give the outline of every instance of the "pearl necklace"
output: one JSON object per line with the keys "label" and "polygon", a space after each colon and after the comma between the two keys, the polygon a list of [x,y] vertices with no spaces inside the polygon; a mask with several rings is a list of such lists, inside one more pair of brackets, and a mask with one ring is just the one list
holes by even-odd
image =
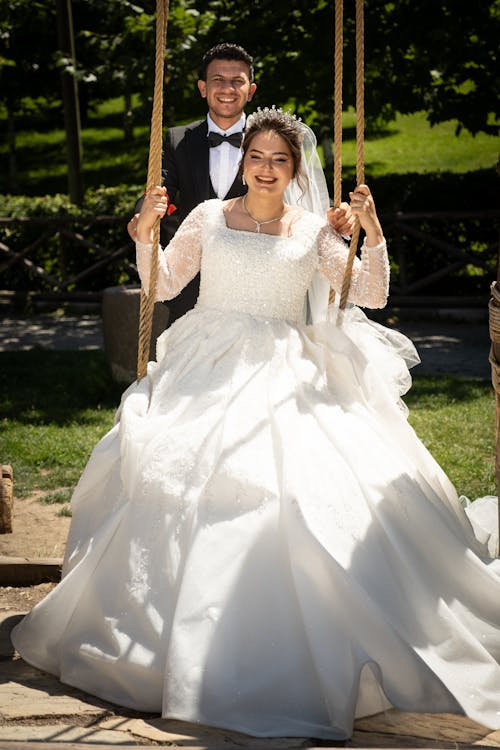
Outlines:
{"label": "pearl necklace", "polygon": [[269,224],[282,219],[286,212],[286,207],[284,206],[281,214],[280,215],[269,220],[261,221],[257,221],[251,214],[248,209],[246,205],[246,195],[242,197],[242,203],[245,211],[249,217],[256,225],[256,232],[260,234],[260,227],[263,225]]}

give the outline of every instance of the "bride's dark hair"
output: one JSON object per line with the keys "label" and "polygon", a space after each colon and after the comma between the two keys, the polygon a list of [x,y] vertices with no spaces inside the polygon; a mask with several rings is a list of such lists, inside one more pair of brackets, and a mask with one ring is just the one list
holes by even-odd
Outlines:
{"label": "bride's dark hair", "polygon": [[240,168],[240,174],[243,170],[243,162],[247,152],[255,136],[260,133],[271,131],[282,137],[288,145],[292,156],[293,166],[293,177],[303,193],[307,188],[307,177],[301,169],[302,155],[303,127],[300,121],[293,115],[280,109],[272,108],[259,109],[248,117],[242,147],[242,158]]}

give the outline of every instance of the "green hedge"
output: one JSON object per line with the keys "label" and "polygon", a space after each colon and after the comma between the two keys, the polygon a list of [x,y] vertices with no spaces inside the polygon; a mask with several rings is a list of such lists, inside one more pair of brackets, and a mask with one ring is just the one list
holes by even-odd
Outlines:
{"label": "green hedge", "polygon": [[[102,188],[87,191],[84,202],[80,207],[72,204],[67,195],[59,194],[37,197],[5,195],[0,197],[1,213],[3,217],[35,219],[62,219],[66,222],[61,225],[80,235],[85,239],[111,252],[129,243],[130,249],[125,255],[100,268],[98,273],[84,280],[76,287],[70,287],[67,291],[73,291],[77,288],[87,291],[99,291],[108,286],[118,284],[137,283],[137,276],[128,270],[124,261],[134,262],[134,248],[126,229],[126,224],[133,212],[136,201],[143,190],[139,185]],[[43,233],[47,235],[39,246],[28,253],[27,257],[58,280],[76,275],[100,259],[98,252],[66,238],[60,238],[56,224],[17,223],[0,225],[0,241],[16,252],[37,241]],[[16,262],[2,272],[2,288],[17,291],[52,291],[52,285],[32,272],[23,264]],[[95,217],[114,217],[114,221],[95,221]],[[8,256],[2,252],[0,259],[9,261]]]}
{"label": "green hedge", "polygon": [[[391,277],[395,285],[399,282],[401,251],[404,255],[404,273],[409,283],[441,270],[458,260],[452,252],[429,243],[427,237],[431,236],[442,242],[457,248],[486,263],[486,269],[476,266],[472,262],[415,293],[421,295],[488,296],[490,284],[496,277],[497,258],[499,249],[500,214],[495,218],[451,218],[446,221],[428,218],[411,222],[411,226],[426,234],[426,239],[418,239],[413,235],[383,220],[384,228],[388,241],[391,258]],[[367,171],[366,179],[376,198],[378,210],[382,217],[399,212],[464,212],[498,210],[497,196],[499,179],[494,169],[462,173],[393,174],[373,179]],[[344,196],[354,183],[354,175],[346,175],[344,179]],[[330,175],[330,185],[334,178]]]}
{"label": "green hedge", "polygon": [[96,215],[130,216],[136,201],[143,191],[143,187],[138,185],[123,185],[111,187],[103,187],[87,190],[83,204],[79,206],[72,204],[66,194],[51,194],[38,197],[11,195],[0,195],[0,212],[2,217],[10,217],[14,218],[31,217],[73,216],[87,219]]}
{"label": "green hedge", "polygon": [[[126,230],[126,224],[143,189],[139,184],[88,190],[81,208],[72,204],[66,195],[58,194],[39,197],[0,195],[1,216],[16,218],[71,218],[71,229],[86,239],[110,251],[129,245],[126,255],[101,268],[98,274],[84,280],[75,287],[67,290],[101,291],[104,287],[138,282],[137,275],[126,267],[126,261],[134,263],[135,253]],[[469,211],[495,208],[493,197],[498,190],[498,179],[493,170],[480,170],[466,174],[417,174],[393,175],[377,179],[367,178],[377,199],[380,214],[391,214],[397,211]],[[499,220],[459,218],[445,222],[433,219],[421,219],[412,226],[444,242],[459,248],[486,262],[487,268],[482,270],[472,262],[418,293],[426,295],[487,295],[491,281],[496,277]],[[419,239],[387,222],[385,226],[391,257],[393,283],[398,284],[403,251],[406,277],[410,282],[437,271],[457,260],[446,248],[436,248],[425,239]],[[95,263],[100,256],[94,251],[49,233],[40,246],[28,254],[29,258],[59,280],[64,276],[73,276]],[[22,292],[30,290],[52,291],[51,285],[36,276],[19,262],[2,269],[2,288]],[[16,252],[37,240],[47,228],[35,224],[18,223],[0,226],[0,240]],[[95,222],[95,216],[118,217],[116,222]],[[350,188],[348,176],[344,181],[345,194]],[[0,254],[0,269],[5,255]]]}

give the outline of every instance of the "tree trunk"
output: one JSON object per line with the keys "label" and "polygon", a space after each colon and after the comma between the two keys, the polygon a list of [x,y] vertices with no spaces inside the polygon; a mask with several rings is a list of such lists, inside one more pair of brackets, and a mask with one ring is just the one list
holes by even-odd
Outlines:
{"label": "tree trunk", "polygon": [[[62,84],[62,92],[66,138],[68,177],[68,187],[70,199],[74,203],[79,204],[83,201],[84,191],[82,169],[82,150],[80,128],[80,115],[77,88],[77,80],[75,74],[64,68],[61,74]],[[74,41],[71,0],[56,0],[57,14],[59,47],[66,60],[70,61],[72,69],[76,71],[76,61]]]}

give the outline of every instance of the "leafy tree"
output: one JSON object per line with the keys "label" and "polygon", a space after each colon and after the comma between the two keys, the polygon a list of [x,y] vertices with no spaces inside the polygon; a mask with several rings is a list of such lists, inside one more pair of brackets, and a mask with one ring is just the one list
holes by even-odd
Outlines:
{"label": "leafy tree", "polygon": [[[500,0],[439,0],[395,0],[388,2],[365,0],[365,95],[368,126],[391,119],[398,112],[426,111],[430,123],[457,119],[457,131],[498,133],[500,86],[498,71],[498,39],[500,35]],[[167,124],[202,115],[205,109],[196,89],[199,63],[204,50],[221,41],[233,41],[244,45],[255,57],[258,92],[254,105],[289,104],[315,129],[320,138],[330,134],[333,105],[333,0],[192,0],[171,0],[167,41],[165,107]],[[130,138],[133,119],[131,93],[138,93],[149,116],[154,74],[154,26],[155,0],[87,0],[72,0],[76,41],[77,69],[71,72],[79,78],[80,108],[83,119],[89,106],[113,96],[125,97],[124,133]],[[0,89],[7,114],[11,185],[16,188],[15,125],[20,116],[56,115],[61,123],[59,69],[68,64],[57,51],[55,3],[38,0],[0,0]],[[354,1],[346,0],[344,7],[344,107],[354,103]]]}
{"label": "leafy tree", "polygon": [[[149,114],[153,89],[155,48],[155,0],[108,0],[104,18],[102,14],[102,0],[73,0],[78,41],[78,61],[87,85],[82,88],[86,103],[101,101],[113,96],[123,96],[125,100],[125,114],[124,129],[126,138],[131,138],[133,117],[131,95],[135,93],[139,94],[143,105],[141,115]],[[213,22],[214,14],[201,12],[194,7],[194,0],[172,0],[168,23],[165,77],[167,86],[165,100],[170,120],[177,115],[177,110],[184,111],[184,103],[192,100],[196,76],[192,66],[198,55],[191,52],[199,34],[203,35]]]}
{"label": "leafy tree", "polygon": [[474,134],[480,131],[497,135],[500,112],[499,41],[500,35],[500,1],[477,0],[473,3],[466,0],[402,0],[385,4],[383,12],[378,14],[375,1],[368,2],[367,33],[368,52],[370,63],[367,84],[373,91],[371,98],[374,107],[393,117],[396,111],[409,113],[424,109],[431,124],[453,119],[458,121],[457,132],[464,128]]}
{"label": "leafy tree", "polygon": [[132,136],[133,115],[132,110],[132,93],[142,90],[150,77],[154,58],[152,51],[154,47],[154,3],[147,2],[140,5],[124,0],[108,0],[106,4],[106,14],[102,14],[102,0],[73,0],[77,47],[78,62],[83,80],[81,88],[81,106],[85,121],[88,105],[112,97],[123,96],[125,101],[123,126],[126,139],[130,140]]}
{"label": "leafy tree", "polygon": [[[381,3],[376,0],[365,0],[365,36],[366,112],[370,121],[392,119],[398,111],[404,113],[426,110],[431,124],[456,118],[459,130],[464,127],[472,132],[497,133],[500,113],[500,81],[498,75],[498,40],[500,36],[500,0],[479,0],[475,4],[462,0],[397,0]],[[212,21],[199,28],[190,49],[191,58],[187,60],[188,68],[178,67],[172,74],[172,91],[176,90],[179,75],[191,77],[204,49],[222,40],[240,43],[255,56],[259,86],[257,101],[264,104],[292,102],[314,128],[328,129],[333,97],[333,0],[254,0],[253,4],[245,0],[200,0],[191,5],[191,11],[197,10]],[[344,105],[354,104],[354,2],[344,2]]]}

